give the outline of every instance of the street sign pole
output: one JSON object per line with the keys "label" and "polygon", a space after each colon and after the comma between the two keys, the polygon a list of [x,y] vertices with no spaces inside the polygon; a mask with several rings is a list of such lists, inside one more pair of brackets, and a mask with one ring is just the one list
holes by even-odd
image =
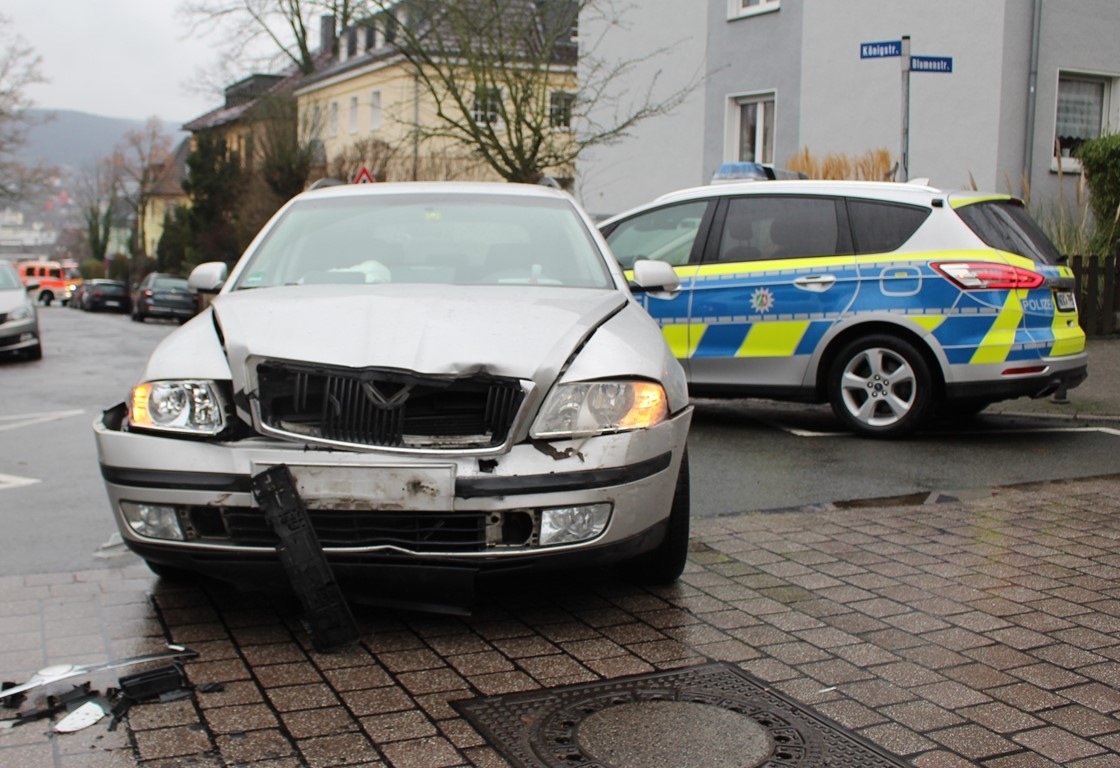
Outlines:
{"label": "street sign pole", "polygon": [[902,112],[901,129],[901,157],[900,180],[904,182],[909,180],[909,116],[911,59],[910,52],[910,36],[904,35],[901,39],[901,108]]}

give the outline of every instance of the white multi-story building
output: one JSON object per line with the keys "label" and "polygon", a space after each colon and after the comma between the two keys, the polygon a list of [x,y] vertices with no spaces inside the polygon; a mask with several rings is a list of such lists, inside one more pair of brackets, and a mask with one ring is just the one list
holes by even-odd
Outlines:
{"label": "white multi-story building", "polygon": [[[654,89],[666,94],[693,78],[697,84],[690,98],[670,115],[640,123],[624,143],[585,154],[578,167],[577,192],[588,209],[597,213],[616,212],[673,189],[707,182],[722,162],[743,160],[785,165],[803,148],[818,158],[831,153],[856,157],[882,148],[899,164],[897,178],[929,177],[934,186],[1031,193],[1032,200],[1074,198],[1079,168],[1069,154],[1079,142],[1120,128],[1120,2],[1110,0],[772,0],[645,0],[615,27],[581,19],[581,37],[592,40],[604,34],[600,49],[640,64],[615,84],[619,95],[644,92],[659,71]],[[909,77],[908,135],[904,139],[902,57],[895,54],[906,36],[913,56],[930,58],[921,72],[917,61]]]}

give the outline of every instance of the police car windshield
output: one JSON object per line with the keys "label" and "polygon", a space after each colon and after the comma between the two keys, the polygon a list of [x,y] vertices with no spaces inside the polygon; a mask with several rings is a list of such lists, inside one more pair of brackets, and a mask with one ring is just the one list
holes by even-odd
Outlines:
{"label": "police car windshield", "polygon": [[534,285],[610,289],[615,285],[603,258],[577,211],[566,201],[513,195],[407,194],[364,197],[333,197],[297,201],[274,226],[238,280],[237,289],[290,285],[327,284],[439,283],[461,285]]}
{"label": "police car windshield", "polygon": [[978,202],[957,208],[957,213],[980,238],[989,246],[1026,257],[1039,264],[1056,265],[1064,262],[1065,258],[1055,247],[1019,201],[1006,199]]}

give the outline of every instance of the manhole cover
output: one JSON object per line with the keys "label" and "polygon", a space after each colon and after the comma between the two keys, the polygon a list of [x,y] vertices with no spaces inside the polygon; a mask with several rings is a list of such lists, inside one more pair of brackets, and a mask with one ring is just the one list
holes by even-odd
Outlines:
{"label": "manhole cover", "polygon": [[[615,768],[650,768],[650,755],[656,755],[659,764],[676,768],[705,768],[709,766],[759,766],[770,754],[774,745],[766,729],[746,715],[708,704],[679,701],[646,701],[610,706],[591,715],[577,725],[576,740],[579,751]],[[696,751],[695,741],[708,745],[703,754]],[[680,737],[685,733],[690,734],[686,740]]]}
{"label": "manhole cover", "polygon": [[732,766],[739,768],[899,768],[907,765],[861,737],[777,693],[734,665],[713,663],[678,670],[627,677],[602,682],[455,702],[456,709],[516,768],[634,768],[665,764],[678,768],[704,768]]}

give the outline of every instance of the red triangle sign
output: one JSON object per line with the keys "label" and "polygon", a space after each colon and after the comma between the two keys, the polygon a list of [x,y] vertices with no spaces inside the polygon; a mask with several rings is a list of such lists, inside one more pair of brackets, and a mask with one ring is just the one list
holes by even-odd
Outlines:
{"label": "red triangle sign", "polygon": [[363,166],[354,177],[352,184],[353,183],[357,184],[366,183],[373,183],[376,181],[368,168]]}

